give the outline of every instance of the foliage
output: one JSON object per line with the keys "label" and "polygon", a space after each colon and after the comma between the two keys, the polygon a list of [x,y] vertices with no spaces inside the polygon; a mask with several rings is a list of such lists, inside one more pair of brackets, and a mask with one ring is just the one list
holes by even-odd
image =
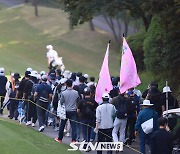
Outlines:
{"label": "foliage", "polygon": [[[166,12],[164,11],[160,13],[160,14],[153,17],[152,21],[147,33],[147,36],[144,42],[144,47],[145,55],[144,53],[145,58],[144,61],[146,65],[147,69],[157,74],[158,73],[160,72],[162,78],[166,78],[174,88],[178,88],[176,85],[180,83],[179,79],[178,79],[180,75],[180,64],[179,66],[180,60],[180,48],[178,36],[179,30],[178,32],[177,21],[178,17],[177,19],[176,11],[172,11],[173,7],[172,7]],[[171,17],[167,16],[169,12],[171,9],[171,14],[169,14]]]}
{"label": "foliage", "polygon": [[137,67],[138,70],[143,71],[145,68],[144,62],[143,59],[144,61],[144,56],[143,43],[146,36],[146,32],[145,31],[141,31],[141,32],[135,34],[128,37],[127,40],[128,43],[133,53],[133,55],[135,59]]}
{"label": "foliage", "polygon": [[64,5],[64,10],[69,13],[71,21],[72,21],[72,25],[76,25],[81,24],[92,19],[95,15],[100,14],[105,14],[111,17],[116,17],[117,14],[123,10],[130,10],[130,14],[135,17],[140,17],[144,20],[143,21],[147,31],[148,28],[151,20],[151,12],[149,12],[147,11],[150,3],[149,1],[139,0],[134,1],[134,0],[88,0],[59,0],[60,3],[61,1]]}

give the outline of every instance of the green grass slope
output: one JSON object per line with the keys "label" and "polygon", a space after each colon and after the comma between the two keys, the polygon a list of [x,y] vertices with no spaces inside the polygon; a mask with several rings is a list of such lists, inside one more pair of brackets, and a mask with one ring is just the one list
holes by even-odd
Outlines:
{"label": "green grass slope", "polygon": [[[8,121],[4,119],[0,118],[0,153],[3,154],[51,154],[49,153],[56,154],[66,154],[71,153],[73,152],[68,152],[67,150],[69,147],[68,146],[64,144],[60,144],[56,142],[52,139],[28,127],[21,125],[18,124],[11,121]],[[81,152],[75,151],[74,154],[77,154]]]}
{"label": "green grass slope", "polygon": [[[43,70],[48,71],[47,64],[46,51],[46,45],[51,44],[55,47],[54,48],[63,59],[65,65],[68,70],[76,72],[79,71],[98,77],[101,67],[105,53],[107,44],[109,39],[113,40],[110,47],[109,58],[109,69],[112,76],[119,76],[120,62],[120,52],[118,52],[117,45],[111,35],[108,34],[98,29],[94,32],[90,31],[88,23],[74,28],[73,30],[69,30],[69,23],[67,14],[62,11],[58,9],[43,7],[38,7],[39,15],[38,17],[35,17],[34,12],[34,7],[27,5],[25,5],[20,7],[12,9],[4,9],[0,11],[0,67],[4,67],[6,71],[6,75],[8,75],[10,71],[13,72],[18,72],[22,74],[27,67],[31,67],[39,71]],[[153,80],[151,73],[142,72],[140,75],[141,80],[143,84],[140,85],[140,90],[145,90],[149,82]]]}
{"label": "green grass slope", "polygon": [[[28,6],[25,6],[8,10],[6,9],[0,11],[0,66],[6,68],[6,73],[7,75],[11,69],[12,72],[16,71],[22,73],[27,67],[31,67],[38,71],[43,70],[47,70],[46,45],[51,44],[53,45],[55,50],[57,50],[58,54],[63,57],[63,60],[67,69],[73,71],[81,71],[93,75],[98,76],[106,49],[106,46],[109,39],[113,40],[110,35],[101,31],[91,32],[89,28],[88,24],[77,27],[73,30],[69,30],[69,25],[68,16],[62,11],[58,9],[49,8],[43,7],[39,7],[39,16],[37,17],[34,16],[34,7],[26,5]],[[120,62],[119,54],[112,40],[112,47],[110,50],[109,64],[112,75],[118,75]]]}

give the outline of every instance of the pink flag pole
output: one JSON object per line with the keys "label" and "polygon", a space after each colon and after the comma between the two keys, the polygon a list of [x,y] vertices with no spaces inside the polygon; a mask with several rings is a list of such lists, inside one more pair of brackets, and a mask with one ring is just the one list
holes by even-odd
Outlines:
{"label": "pink flag pole", "polygon": [[113,88],[111,80],[109,71],[108,62],[109,51],[110,41],[109,41],[104,59],[101,69],[99,76],[99,80],[97,84],[95,98],[96,102],[98,102],[102,101],[102,96],[104,92],[109,93]]}
{"label": "pink flag pole", "polygon": [[131,88],[135,87],[141,83],[141,82],[137,73],[137,70],[135,61],[130,48],[129,49],[129,45],[127,43],[125,38],[123,36],[123,41],[122,56],[121,60],[120,77],[120,92],[123,93],[127,90]]}

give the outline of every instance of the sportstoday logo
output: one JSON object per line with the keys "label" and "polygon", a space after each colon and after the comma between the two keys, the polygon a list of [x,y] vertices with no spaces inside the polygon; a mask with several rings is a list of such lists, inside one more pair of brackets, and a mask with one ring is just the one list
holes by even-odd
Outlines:
{"label": "sportstoday logo", "polygon": [[76,150],[85,151],[89,149],[89,148],[93,151],[101,150],[102,151],[123,151],[123,142],[97,142],[93,143],[89,142],[73,142],[75,143],[70,143],[70,147],[73,149],[68,149],[68,151],[78,151]]}

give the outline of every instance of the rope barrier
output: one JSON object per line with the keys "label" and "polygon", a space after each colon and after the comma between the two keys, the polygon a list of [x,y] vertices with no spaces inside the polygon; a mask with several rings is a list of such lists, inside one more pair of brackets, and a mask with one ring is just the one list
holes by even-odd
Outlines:
{"label": "rope barrier", "polygon": [[[25,101],[30,102],[44,110],[55,116],[58,116],[56,114],[48,110],[34,102],[28,99],[23,99],[13,98],[9,97],[9,101],[10,100]],[[79,124],[84,125],[93,129],[95,128],[87,124],[74,120],[66,118],[66,119],[74,122]],[[130,146],[123,143],[124,146],[140,154],[143,154],[141,152],[131,147]],[[102,132],[98,130],[99,132],[109,138],[114,139],[110,136],[109,136]],[[6,98],[4,96],[0,96],[0,98],[3,97],[1,98]]]}

